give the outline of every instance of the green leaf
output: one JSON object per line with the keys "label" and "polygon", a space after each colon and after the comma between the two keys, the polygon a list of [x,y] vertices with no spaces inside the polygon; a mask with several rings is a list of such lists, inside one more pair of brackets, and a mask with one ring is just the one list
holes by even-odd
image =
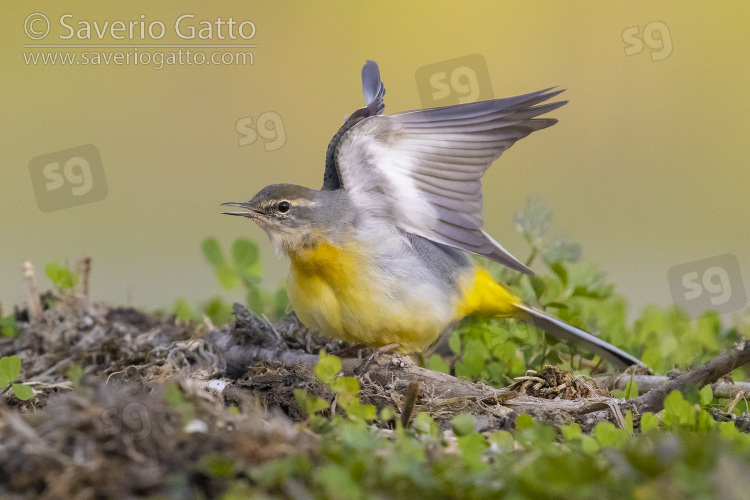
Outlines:
{"label": "green leaf", "polygon": [[563,286],[567,287],[568,281],[568,271],[566,267],[561,262],[557,261],[557,262],[548,263],[550,268],[560,280]]}
{"label": "green leaf", "polygon": [[634,432],[633,415],[632,411],[628,410],[626,413],[625,418],[625,425],[624,430],[631,436],[633,436]]}
{"label": "green leaf", "polygon": [[596,439],[589,435],[583,434],[581,437],[581,443],[582,449],[585,453],[592,454],[599,450],[599,445]]}
{"label": "green leaf", "polygon": [[395,418],[396,414],[395,410],[391,407],[385,407],[380,411],[380,415],[379,417],[381,422],[386,423],[390,421]]}
{"label": "green leaf", "polygon": [[261,290],[253,287],[247,289],[246,298],[246,304],[247,308],[259,314],[264,313],[264,307],[265,303],[262,296]]}
{"label": "green leaf", "polygon": [[561,309],[568,309],[568,305],[565,304],[560,302],[553,302],[545,303],[545,307],[551,307]]}
{"label": "green leaf", "polygon": [[[354,395],[358,394],[360,389],[360,385],[358,379],[351,377],[340,377],[335,379],[330,382],[330,386],[333,391],[339,393],[346,395]],[[335,365],[331,368],[334,369]]]}
{"label": "green leaf", "polygon": [[345,409],[349,417],[365,421],[371,420],[375,420],[377,416],[377,408],[373,405],[363,405],[356,399],[345,405]]}
{"label": "green leaf", "polygon": [[215,273],[220,285],[224,288],[228,290],[232,290],[240,286],[241,282],[235,271],[224,263],[215,268]]}
{"label": "green leaf", "polygon": [[21,371],[21,363],[20,358],[16,355],[11,355],[0,358],[0,388],[6,387],[13,381],[17,379]]}
{"label": "green leaf", "polygon": [[81,366],[76,364],[72,364],[69,368],[67,372],[67,377],[73,382],[74,386],[78,385],[83,376],[83,370]]}
{"label": "green leaf", "polygon": [[532,197],[527,200],[525,208],[515,213],[515,222],[517,231],[525,235],[530,242],[537,243],[546,232],[552,219],[552,212],[544,201],[538,197]]}
{"label": "green leaf", "polygon": [[533,425],[533,420],[531,415],[527,414],[522,414],[524,415],[519,415],[516,419],[516,426],[519,430],[530,429]]}
{"label": "green leaf", "polygon": [[232,321],[233,316],[232,313],[232,305],[226,302],[221,297],[213,297],[201,305],[204,314],[209,317],[214,325],[219,325],[226,324]]}
{"label": "green leaf", "polygon": [[694,426],[696,423],[696,410],[689,402],[685,400],[680,391],[674,391],[665,398],[664,407],[664,423],[669,426],[680,425]]}
{"label": "green leaf", "polygon": [[576,286],[573,291],[571,295],[573,297],[580,297],[600,299],[604,297],[595,290],[590,290],[585,286]]}
{"label": "green leaf", "polygon": [[628,434],[626,430],[617,428],[610,422],[604,421],[597,424],[594,430],[594,436],[597,442],[602,446],[607,446],[620,448],[626,444],[628,438]]}
{"label": "green leaf", "polygon": [[437,435],[439,432],[439,427],[437,423],[426,413],[421,412],[416,415],[411,425],[412,429],[416,432],[420,434],[424,434]]}
{"label": "green leaf", "polygon": [[241,238],[234,241],[232,247],[232,259],[237,269],[246,271],[252,274],[258,274],[260,270],[259,265],[259,250],[257,244],[256,244],[246,239]]}
{"label": "green leaf", "polygon": [[658,429],[659,420],[657,416],[650,412],[645,412],[641,417],[641,431],[646,432],[654,429]]}
{"label": "green leaf", "polygon": [[363,491],[361,485],[354,481],[345,467],[334,463],[330,463],[314,469],[313,475],[315,482],[322,486],[325,494],[323,497],[335,500],[344,499],[359,500],[364,497]]}
{"label": "green leaf", "polygon": [[340,359],[333,355],[326,355],[322,349],[319,355],[319,360],[314,369],[314,373],[325,383],[330,384],[341,370],[342,365]]}
{"label": "green leaf", "polygon": [[470,377],[475,377],[481,374],[485,367],[485,364],[490,354],[487,348],[482,341],[473,339],[466,342],[461,362],[466,371],[462,375]]}
{"label": "green leaf", "polygon": [[581,429],[579,424],[575,423],[571,423],[561,427],[561,431],[564,438],[567,440],[579,439],[581,437],[582,433]]}
{"label": "green leaf", "polygon": [[461,337],[459,331],[454,331],[451,335],[449,339],[449,347],[454,354],[461,354]]}
{"label": "green leaf", "polygon": [[186,322],[193,318],[194,316],[192,309],[190,305],[186,299],[182,298],[177,298],[172,308],[172,313],[181,321]]}
{"label": "green leaf", "polygon": [[513,450],[514,442],[513,436],[509,431],[499,430],[490,435],[488,439],[492,442],[496,443],[502,452],[509,452]]}
{"label": "green leaf", "polygon": [[710,413],[703,408],[698,414],[698,418],[697,427],[698,431],[707,432],[715,427],[716,422]]}
{"label": "green leaf", "polygon": [[719,422],[719,433],[724,439],[733,440],[742,435],[735,425],[735,423],[731,421],[727,422]]}
{"label": "green leaf", "polygon": [[0,319],[0,334],[4,337],[16,337],[18,334],[17,324],[16,322],[15,313]]}
{"label": "green leaf", "polygon": [[15,396],[19,399],[24,401],[34,397],[36,393],[33,388],[29,386],[24,384],[14,383],[12,386],[12,390]]}
{"label": "green leaf", "polygon": [[456,416],[452,419],[451,423],[453,431],[456,436],[465,436],[471,434],[475,432],[475,419],[473,415],[464,413]]}
{"label": "green leaf", "polygon": [[206,238],[202,243],[202,253],[213,267],[218,268],[225,265],[225,260],[218,241],[214,238]]}
{"label": "green leaf", "polygon": [[564,236],[559,236],[549,243],[545,243],[541,249],[541,253],[546,260],[550,262],[567,262],[574,263],[579,261],[581,256],[581,248],[578,244],[571,242]]}
{"label": "green leaf", "polygon": [[458,446],[461,451],[464,462],[470,469],[478,469],[485,468],[486,464],[481,461],[481,457],[488,447],[485,437],[477,432],[469,435],[459,436],[457,439]]}
{"label": "green leaf", "polygon": [[65,267],[60,266],[55,263],[50,263],[45,266],[45,273],[55,287],[64,290],[73,288],[78,283],[78,277]]}
{"label": "green leaf", "polygon": [[443,359],[440,355],[434,354],[430,358],[428,362],[428,368],[431,370],[443,373],[450,374],[450,367]]}
{"label": "green leaf", "polygon": [[538,276],[531,276],[530,281],[534,292],[537,299],[541,299],[544,293],[546,286],[544,280]]}
{"label": "green leaf", "polygon": [[302,411],[308,414],[313,414],[317,412],[325,410],[329,408],[329,404],[327,400],[313,395],[307,395],[304,390],[299,389],[295,389],[294,394],[297,401],[298,405]]}
{"label": "green leaf", "polygon": [[703,407],[710,405],[713,399],[713,393],[712,389],[710,385],[706,385],[699,391],[700,405]]}
{"label": "green leaf", "polygon": [[245,304],[250,310],[259,314],[263,314],[265,307],[265,301],[263,300],[263,296],[262,291],[254,287],[252,287],[247,289],[247,293],[245,295]]}
{"label": "green leaf", "polygon": [[626,386],[624,397],[626,399],[633,399],[639,396],[639,392],[637,382],[636,383],[631,374],[631,378]]}
{"label": "green leaf", "polygon": [[209,477],[222,478],[230,478],[234,476],[239,466],[232,458],[224,457],[215,452],[202,457],[201,461],[202,469]]}

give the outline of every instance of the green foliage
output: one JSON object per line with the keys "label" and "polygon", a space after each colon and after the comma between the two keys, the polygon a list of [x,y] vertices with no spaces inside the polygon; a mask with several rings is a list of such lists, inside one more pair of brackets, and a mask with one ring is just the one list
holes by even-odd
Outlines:
{"label": "green foliage", "polygon": [[[625,429],[608,422],[600,422],[590,434],[584,433],[578,424],[569,424],[557,429],[547,424],[535,423],[529,415],[518,416],[515,431],[477,432],[475,417],[460,414],[449,423],[455,437],[443,436],[437,422],[424,413],[419,413],[410,428],[383,435],[373,426],[351,418],[335,418],[320,433],[321,452],[313,456],[286,457],[246,470],[252,484],[244,490],[275,497],[289,481],[294,480],[296,496],[316,498],[539,498],[570,498],[573,491],[576,498],[662,498],[667,491],[674,498],[719,498],[725,481],[742,491],[750,485],[750,478],[730,472],[744,470],[750,465],[750,436],[741,432],[730,422],[701,425],[699,414],[704,409],[688,403],[681,394],[675,392],[660,418],[667,422],[659,429],[657,415],[644,414],[640,423],[641,432],[633,431],[633,414],[627,413]],[[220,462],[219,473],[228,475],[237,473],[236,464]],[[332,364],[319,372],[339,380]],[[705,403],[710,395],[706,391],[698,396]]]}
{"label": "green foliage", "polygon": [[[349,421],[363,423],[377,418],[377,411],[373,405],[363,405],[359,400],[359,381],[354,377],[348,377],[340,376],[341,368],[341,361],[338,357],[327,354],[321,350],[318,362],[313,369],[316,376],[336,393],[336,404],[344,410]],[[328,403],[316,397],[307,395],[302,391],[294,391],[297,402],[306,413],[313,413],[327,408]]]}
{"label": "green foliage", "polygon": [[0,387],[6,387],[21,374],[21,364],[20,359],[15,355],[0,358]]}
{"label": "green foliage", "polygon": [[79,387],[81,379],[82,379],[84,374],[83,369],[80,365],[74,364],[68,368],[67,375],[73,384],[75,388]]}
{"label": "green foliage", "polygon": [[18,378],[21,372],[21,362],[17,355],[13,355],[0,358],[0,390],[5,390],[10,384],[12,393],[20,400],[27,400],[31,398],[36,394],[31,386],[21,383],[14,383]]}
{"label": "green foliage", "polygon": [[164,394],[164,398],[171,407],[183,416],[184,422],[188,422],[194,419],[196,414],[196,409],[194,404],[184,396],[180,388],[176,382],[170,382],[163,385]]}
{"label": "green foliage", "polygon": [[340,359],[338,357],[331,355],[327,355],[322,349],[319,354],[319,360],[314,368],[314,372],[318,378],[320,378],[322,382],[330,384],[340,372],[342,367]]}
{"label": "green foliage", "polygon": [[214,478],[232,478],[240,469],[239,464],[232,459],[227,457],[224,457],[216,453],[211,453],[202,457],[201,462],[201,470],[208,476]]}
{"label": "green foliage", "polygon": [[466,436],[471,434],[475,432],[475,419],[473,415],[467,414],[462,414],[455,417],[451,422],[453,431],[457,436]]}
{"label": "green foliage", "polygon": [[54,263],[50,263],[45,266],[45,273],[52,283],[54,287],[60,290],[72,290],[78,282],[78,276],[67,268]]}
{"label": "green foliage", "polygon": [[18,335],[18,331],[15,314],[11,314],[7,316],[3,316],[1,305],[0,308],[0,336],[5,337],[15,337]]}
{"label": "green foliage", "polygon": [[[263,314],[271,321],[276,321],[284,315],[288,307],[288,300],[283,285],[275,291],[269,291],[260,287],[262,280],[258,245],[242,237],[234,241],[230,250],[230,258],[226,257],[218,241],[214,238],[206,238],[202,243],[202,253],[212,268],[221,287],[228,290],[244,289],[244,302],[246,307],[258,314]],[[180,298],[175,301],[170,312],[182,321],[201,321],[205,315],[214,325],[226,324],[232,320],[232,305],[221,297],[215,296],[193,308],[187,300]]]}
{"label": "green foliage", "polygon": [[329,403],[324,399],[311,395],[307,395],[305,391],[301,389],[294,389],[294,396],[301,411],[307,414],[313,414],[325,410],[329,408]]}
{"label": "green foliage", "polygon": [[[690,388],[667,395],[663,412],[637,415],[628,412],[620,423],[600,422],[592,430],[573,423],[558,428],[533,421],[531,415],[519,415],[512,431],[482,432],[483,419],[461,414],[447,421],[420,411],[404,429],[396,409],[384,408],[378,417],[374,406],[361,404],[359,380],[341,375],[341,360],[321,352],[314,373],[336,394],[332,401],[296,389],[294,398],[308,418],[299,425],[303,431],[318,434],[320,451],[304,456],[289,456],[257,466],[244,466],[216,455],[203,461],[203,471],[208,477],[230,480],[244,471],[246,482],[234,481],[226,498],[273,498],[291,496],[302,498],[571,498],[724,498],[728,483],[736,493],[750,490],[750,476],[741,473],[750,467],[750,435],[740,432],[733,422],[716,422],[708,412],[713,404],[729,404],[715,399],[710,387]],[[487,267],[518,296],[572,324],[600,334],[602,338],[642,358],[658,372],[701,363],[740,338],[739,330],[722,328],[718,315],[708,314],[693,324],[679,311],[649,307],[630,325],[626,320],[626,303],[595,265],[578,262],[581,249],[561,238],[546,239],[552,213],[535,200],[517,218],[517,225],[532,248],[528,261],[541,258],[549,271],[531,279],[490,263]],[[507,384],[507,376],[519,375],[548,363],[567,364],[579,373],[590,373],[600,359],[554,341],[532,327],[512,320],[466,319],[447,340],[452,356],[431,355],[425,363],[432,369],[498,385]],[[242,279],[235,267],[252,268],[258,256],[246,246],[231,252],[231,260],[225,259],[217,242],[206,240],[203,250],[221,282],[241,287]],[[639,391],[632,378],[619,396],[632,399]],[[186,405],[178,391],[173,403],[179,407]],[[733,375],[741,379],[743,370]]]}
{"label": "green foliage", "polygon": [[[626,300],[615,293],[614,287],[597,267],[591,263],[579,262],[581,248],[560,238],[548,238],[547,234],[552,216],[550,211],[540,200],[531,200],[525,209],[516,215],[516,226],[531,247],[527,264],[541,258],[549,272],[532,277],[526,276],[493,262],[482,260],[482,264],[502,283],[524,301],[584,330],[597,334],[604,340],[640,358],[657,373],[664,373],[674,368],[682,369],[700,364],[740,340],[741,334],[737,328],[723,328],[718,314],[709,312],[693,323],[684,312],[671,308],[646,307],[631,325],[626,320]],[[592,374],[603,370],[605,366],[598,357],[586,352],[580,352],[563,342],[559,342],[531,326],[514,320],[486,318],[466,318],[450,337],[449,346],[453,355],[440,360],[433,356],[429,358],[429,367],[443,372],[448,368],[452,374],[496,386],[506,385],[511,378],[524,374],[529,369],[540,370],[546,363],[567,366],[577,373]],[[625,391],[613,391],[617,397],[633,398],[637,395],[637,385],[631,382]],[[746,378],[748,367],[732,373],[737,381]],[[742,401],[737,412],[747,410],[747,405]]]}
{"label": "green foliage", "polygon": [[[231,247],[229,260],[224,254],[218,241],[214,238],[206,238],[202,244],[202,252],[213,269],[219,283],[225,290],[232,290],[242,287],[245,291],[245,305],[251,310],[259,314],[264,314],[273,321],[278,319],[286,312],[288,301],[284,287],[280,287],[275,291],[269,291],[261,288],[261,270],[258,245],[244,238],[239,238],[234,241]],[[203,312],[215,323],[225,323],[231,316],[231,308],[219,299],[215,298],[203,305]]]}
{"label": "green foliage", "polygon": [[193,312],[192,308],[187,300],[182,298],[176,299],[172,309],[172,313],[180,320],[185,322],[190,320],[194,317],[195,313]]}

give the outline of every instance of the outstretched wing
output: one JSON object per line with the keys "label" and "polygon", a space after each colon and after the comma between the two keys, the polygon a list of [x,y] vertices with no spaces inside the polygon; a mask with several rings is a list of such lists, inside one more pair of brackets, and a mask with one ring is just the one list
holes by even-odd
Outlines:
{"label": "outstretched wing", "polygon": [[541,104],[563,91],[548,89],[520,96],[452,106],[361,118],[341,135],[331,157],[340,182],[352,204],[372,215],[383,217],[405,230],[437,242],[481,255],[528,274],[532,272],[483,231],[481,178],[489,166],[509,147],[532,132],[552,126],[558,120],[536,117],[563,106],[567,101]]}
{"label": "outstretched wing", "polygon": [[373,61],[368,60],[362,70],[362,90],[365,98],[366,106],[357,110],[347,118],[345,122],[329,143],[326,155],[326,165],[322,190],[337,190],[341,184],[338,170],[334,157],[342,136],[355,125],[368,117],[382,114],[384,107],[383,101],[385,90],[381,80],[377,64]]}

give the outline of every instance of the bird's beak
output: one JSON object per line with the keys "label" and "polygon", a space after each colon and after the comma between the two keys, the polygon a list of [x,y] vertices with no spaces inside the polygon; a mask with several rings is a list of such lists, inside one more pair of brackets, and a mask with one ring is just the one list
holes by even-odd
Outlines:
{"label": "bird's beak", "polygon": [[221,213],[227,215],[242,216],[248,218],[256,218],[265,213],[261,211],[253,208],[249,204],[249,202],[227,202],[220,205],[223,206],[234,206],[242,208],[248,211],[243,212],[223,212]]}

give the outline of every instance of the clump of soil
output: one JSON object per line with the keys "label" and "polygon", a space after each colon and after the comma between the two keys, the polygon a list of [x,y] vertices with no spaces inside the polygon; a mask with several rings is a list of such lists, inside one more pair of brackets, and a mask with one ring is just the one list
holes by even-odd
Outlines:
{"label": "clump of soil", "polygon": [[538,372],[531,370],[524,376],[516,378],[514,383],[510,385],[509,389],[517,392],[522,395],[530,396],[547,399],[563,399],[570,400],[600,396],[609,396],[607,392],[597,387],[596,383],[586,377],[566,371],[554,366],[548,365]]}
{"label": "clump of soil", "polygon": [[333,393],[316,380],[309,368],[284,369],[271,366],[236,366],[237,380],[228,377],[225,353],[218,345],[260,345],[286,348],[287,341],[275,332],[282,326],[290,344],[312,350],[322,348],[333,350],[341,347],[307,332],[293,317],[274,327],[236,304],[237,324],[220,328],[155,317],[130,308],[112,308],[96,303],[88,305],[69,297],[62,297],[33,321],[18,315],[18,337],[0,339],[0,356],[18,355],[22,364],[20,380],[32,384],[38,395],[27,401],[19,401],[7,389],[0,400],[0,496],[10,493],[42,498],[100,498],[171,494],[181,496],[200,490],[208,499],[221,495],[222,487],[212,474],[215,457],[235,462],[236,477],[242,479],[248,469],[284,455],[315,453],[319,444],[315,435],[297,430],[293,422],[304,418],[292,393],[297,387],[332,401]]}

